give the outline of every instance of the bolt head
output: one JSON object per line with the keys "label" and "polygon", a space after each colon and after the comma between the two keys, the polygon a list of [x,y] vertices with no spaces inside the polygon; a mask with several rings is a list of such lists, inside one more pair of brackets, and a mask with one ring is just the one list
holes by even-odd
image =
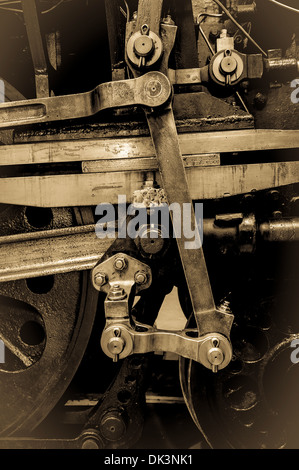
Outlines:
{"label": "bolt head", "polygon": [[114,268],[119,271],[122,271],[127,268],[128,263],[126,258],[122,257],[119,257],[115,259],[114,264]]}
{"label": "bolt head", "polygon": [[221,31],[220,38],[226,38],[227,36],[227,30],[226,29],[222,29]]}
{"label": "bolt head", "polygon": [[256,108],[260,110],[264,108],[267,103],[268,98],[267,97],[266,95],[260,92],[258,92],[255,96],[253,101]]}
{"label": "bolt head", "polygon": [[95,276],[94,281],[96,285],[100,287],[106,284],[107,280],[106,275],[103,273],[97,273]]}
{"label": "bolt head", "polygon": [[159,79],[152,79],[146,84],[145,91],[148,97],[153,98],[159,97],[162,94],[163,90],[163,85]]}
{"label": "bolt head", "polygon": [[175,25],[175,23],[172,18],[170,14],[168,14],[165,18],[164,17],[162,22],[165,24],[170,25]]}
{"label": "bolt head", "polygon": [[115,286],[115,284],[110,290],[108,294],[108,299],[111,300],[122,300],[126,298],[127,294],[126,294],[124,289],[119,286]]}
{"label": "bolt head", "polygon": [[140,285],[144,285],[147,281],[147,275],[145,271],[138,271],[135,275],[135,280],[136,284]]}

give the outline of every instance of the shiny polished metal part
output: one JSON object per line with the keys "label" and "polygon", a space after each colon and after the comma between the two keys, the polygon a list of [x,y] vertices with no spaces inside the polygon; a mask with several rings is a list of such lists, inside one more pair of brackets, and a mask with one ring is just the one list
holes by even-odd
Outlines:
{"label": "shiny polished metal part", "polygon": [[[202,364],[207,368],[215,372],[224,368],[229,364],[232,356],[230,341],[224,336],[219,334],[215,335],[208,335],[197,337],[197,331],[188,329],[181,331],[177,331],[159,330],[153,327],[140,323],[136,323],[137,330],[128,324],[116,323],[104,329],[101,340],[101,345],[103,350],[107,356],[115,360],[115,355],[122,359],[132,354],[143,354],[151,352],[169,352],[193,360]],[[219,345],[217,349],[213,347],[213,342],[216,337]],[[215,349],[217,353],[217,360],[215,360]],[[117,336],[114,334],[117,330]]]}
{"label": "shiny polished metal part", "polygon": [[115,362],[133,354],[144,354],[150,352],[170,352],[199,362],[215,372],[225,367],[231,361],[231,343],[224,335],[218,333],[199,336],[197,329],[188,329],[181,331],[160,330],[136,321],[131,316],[131,309],[135,295],[151,286],[152,278],[151,269],[145,264],[134,258],[123,253],[118,253],[98,264],[92,271],[92,281],[95,288],[99,291],[106,293],[105,308],[106,324],[101,337],[101,347],[105,354]]}

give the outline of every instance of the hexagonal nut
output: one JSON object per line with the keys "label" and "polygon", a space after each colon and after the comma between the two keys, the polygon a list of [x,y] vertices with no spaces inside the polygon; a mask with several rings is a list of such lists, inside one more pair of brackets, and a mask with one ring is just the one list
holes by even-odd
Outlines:
{"label": "hexagonal nut", "polygon": [[128,262],[126,258],[122,257],[117,257],[114,261],[114,268],[118,271],[122,271],[127,268],[128,264]]}
{"label": "hexagonal nut", "polygon": [[99,287],[101,287],[106,284],[107,280],[107,277],[105,273],[100,272],[96,274],[94,278],[94,283]]}
{"label": "hexagonal nut", "polygon": [[147,282],[148,278],[147,273],[144,271],[137,271],[135,274],[134,278],[137,285],[143,285]]}

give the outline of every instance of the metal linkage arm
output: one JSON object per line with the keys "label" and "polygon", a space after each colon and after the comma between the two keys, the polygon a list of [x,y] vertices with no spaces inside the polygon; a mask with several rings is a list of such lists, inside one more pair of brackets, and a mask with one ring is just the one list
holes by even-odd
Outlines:
{"label": "metal linkage arm", "polygon": [[116,323],[104,329],[101,341],[102,347],[108,357],[114,358],[111,345],[114,345],[116,351],[120,351],[119,357],[122,359],[132,354],[145,354],[151,352],[169,352],[193,360],[202,364],[215,372],[226,367],[229,363],[232,357],[230,345],[224,336],[217,334],[213,335],[197,336],[197,330],[191,330],[187,329],[180,331],[159,330],[144,324],[137,324],[138,331],[131,326],[120,323]]}
{"label": "metal linkage arm", "polygon": [[171,87],[168,78],[160,72],[152,71],[138,78],[127,80],[110,82],[101,84],[91,91],[83,93],[56,97],[43,98],[0,104],[0,128],[12,127],[45,122],[87,117],[106,109],[137,105],[154,108],[162,105],[169,99],[171,92]]}
{"label": "metal linkage arm", "polygon": [[[194,314],[197,323],[198,333],[201,338],[207,336],[211,342],[219,333],[223,339],[221,343],[215,340],[216,348],[222,358],[215,366],[214,371],[222,364],[228,365],[225,360],[231,353],[231,348],[229,340],[233,317],[230,313],[216,309],[197,224],[182,158],[172,106],[169,102],[158,110],[150,109],[145,109],[148,124],[159,167],[164,190],[169,205],[176,203],[183,209],[184,204],[189,205],[191,215],[190,219],[196,242],[196,247],[190,247],[186,238],[182,220],[179,227],[173,223],[175,232],[179,252],[187,283]],[[161,36],[162,46],[160,56],[155,58],[154,46],[147,48],[145,52],[139,45],[145,27],[148,35],[152,28],[156,28],[156,17],[152,10],[145,13],[139,7],[138,12],[137,23],[140,33],[136,32],[128,39],[127,52],[128,59],[133,73],[137,76],[145,70],[144,65],[155,67],[168,75],[168,59],[174,44],[174,36],[167,37],[167,31]],[[129,48],[131,40],[135,41],[132,50],[135,51],[136,59]],[[158,41],[152,38],[146,42],[158,44]],[[143,62],[137,61],[138,55],[143,57]],[[161,7],[161,0],[157,0],[156,4]],[[144,2],[140,1],[139,6]]]}
{"label": "metal linkage arm", "polygon": [[144,354],[150,352],[170,352],[198,362],[215,372],[227,366],[231,359],[231,349],[230,344],[226,337],[218,333],[199,336],[198,331],[189,329],[178,331],[159,330],[153,327],[135,321],[131,316],[131,310],[135,294],[150,287],[152,279],[151,269],[144,263],[123,253],[118,253],[97,265],[92,272],[92,281],[95,288],[100,291],[107,293],[105,308],[106,324],[101,339],[101,346],[105,354],[116,362],[132,354]]}
{"label": "metal linkage arm", "polygon": [[[215,332],[221,333],[228,337],[232,326],[233,316],[224,312],[217,311],[212,292],[201,241],[187,179],[179,144],[172,108],[170,106],[158,112],[147,112],[147,119],[155,149],[165,193],[169,204],[178,203],[182,208],[184,204],[188,204],[190,208],[192,228],[197,246],[190,248],[186,237],[182,218],[180,222],[179,232],[175,235],[189,291],[195,317],[200,335]],[[177,228],[176,222],[173,229]]]}

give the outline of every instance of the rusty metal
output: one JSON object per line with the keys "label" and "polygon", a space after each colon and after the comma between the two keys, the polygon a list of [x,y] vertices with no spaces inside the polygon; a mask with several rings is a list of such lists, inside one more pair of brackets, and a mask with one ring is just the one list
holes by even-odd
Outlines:
{"label": "rusty metal", "polygon": [[255,1],[251,2],[253,3],[243,4],[245,5],[241,4],[237,5],[237,14],[243,17],[243,16],[252,15],[256,13],[256,6],[257,8]]}
{"label": "rusty metal", "polygon": [[[217,322],[215,314],[216,310],[205,261],[198,229],[183,163],[173,112],[172,105],[168,105],[156,113],[145,108],[145,112],[159,167],[160,175],[167,200],[169,205],[176,201],[182,208],[184,203],[188,203],[191,208],[191,222],[195,235],[195,241],[201,246],[189,251],[181,220],[179,229],[180,233],[176,234],[178,248],[188,287],[194,315],[200,335],[213,331],[224,333],[228,338],[233,317],[225,314],[220,314]],[[137,17],[137,25],[145,24],[156,31],[155,12],[140,8],[144,2],[140,1]],[[168,42],[164,39],[164,48],[165,52],[164,63],[160,66],[160,70],[167,74],[169,56],[174,44],[174,37]],[[207,324],[206,318],[210,312],[214,328],[211,330],[211,324]],[[200,284],[196,281],[200,278]]]}
{"label": "rusty metal", "polygon": [[[152,276],[150,268],[145,264],[123,253],[119,253],[96,265],[92,272],[92,280],[96,289],[109,294],[110,290],[113,286],[122,287],[126,292],[128,298],[134,283],[134,278],[137,273],[142,272],[146,274],[146,280],[144,283],[136,285],[136,293],[149,287],[152,281]],[[99,287],[95,281],[98,273],[105,274],[107,282],[103,285]],[[121,260],[122,269],[119,269],[117,263]]]}
{"label": "rusty metal", "polygon": [[[46,142],[0,148],[0,169],[6,177],[0,179],[0,202],[46,207],[99,204],[104,200],[117,205],[117,194],[127,194],[127,202],[133,201],[147,206],[165,196],[157,191],[153,198],[149,197],[153,185],[165,186],[167,200],[191,203],[196,199],[204,200],[211,215],[221,211],[220,215],[204,221],[203,229],[216,298],[232,285],[238,295],[242,296],[242,276],[246,280],[246,269],[260,259],[251,257],[260,242],[299,241],[298,218],[286,219],[288,196],[296,195],[299,167],[291,152],[272,162],[270,155],[252,160],[243,152],[298,148],[298,131],[276,132],[267,129],[281,124],[268,116],[259,131],[204,133],[208,129],[233,129],[260,126],[259,116],[249,114],[272,106],[272,115],[291,101],[289,83],[283,84],[285,100],[280,100],[279,83],[263,86],[272,75],[266,73],[260,90],[246,80],[262,77],[264,69],[298,71],[297,59],[293,58],[295,41],[286,53],[287,59],[269,54],[265,61],[261,54],[251,55],[226,53],[216,59],[216,71],[222,71],[222,84],[231,85],[241,81],[236,101],[233,89],[217,87],[210,79],[208,67],[196,68],[198,59],[191,0],[186,0],[180,9],[180,0],[168,1],[170,13],[161,24],[162,1],[139,0],[138,13],[133,13],[125,2],[126,10],[115,0],[105,2],[108,15],[112,75],[115,82],[107,107],[145,105],[153,140],[149,138],[145,120],[137,114],[133,121],[129,110],[114,111],[111,124],[92,119],[54,125],[48,123],[48,112],[55,119],[55,109],[60,119],[90,116],[102,108],[97,101],[102,91],[80,94],[76,102],[74,96],[56,98],[51,111],[41,99],[0,107],[6,120],[2,125],[15,127],[14,142],[42,140]],[[79,278],[87,279],[88,273],[72,272],[93,269],[94,294],[106,292],[106,325],[102,338],[103,350],[115,361],[128,354],[164,351],[183,357],[183,393],[194,421],[201,430],[201,413],[208,413],[211,400],[217,404],[216,413],[210,413],[210,422],[218,411],[225,410],[219,421],[227,425],[224,439],[230,443],[231,430],[244,419],[244,434],[249,437],[256,424],[254,412],[262,402],[254,387],[233,407],[233,420],[226,412],[240,391],[237,383],[225,389],[227,378],[235,375],[235,355],[242,362],[243,379],[253,362],[260,362],[260,367],[250,369],[250,378],[259,380],[268,374],[268,364],[274,362],[278,343],[280,348],[287,330],[268,335],[268,325],[260,324],[259,333],[272,350],[256,359],[246,338],[243,342],[248,348],[240,353],[241,334],[234,335],[234,357],[228,338],[233,314],[224,304],[216,309],[203,256],[190,256],[180,249],[184,273],[173,241],[163,241],[162,230],[144,225],[143,230],[158,235],[157,245],[126,240],[111,248],[114,238],[102,240],[96,238],[94,224],[76,228],[57,228],[33,233],[30,227],[11,226],[9,214],[0,239],[0,280],[7,281],[0,284],[1,292],[15,292],[19,302],[33,299],[33,307],[47,312],[40,317],[32,310],[15,303],[8,316],[12,325],[1,322],[0,337],[25,374],[40,366],[45,350],[43,340],[32,349],[12,333],[22,328],[22,320],[33,321],[48,333],[51,342],[54,336],[58,345],[45,368],[48,376],[59,348],[68,343],[55,330],[59,325],[67,337],[75,338],[77,330],[89,337],[90,327],[79,314],[72,330],[70,309],[78,304]],[[131,377],[131,365],[99,401],[79,437],[72,439],[38,440],[14,439],[0,440],[0,447],[42,447],[115,448],[132,446],[141,431],[141,413],[136,404],[143,400],[143,393],[127,386],[129,381],[138,386],[144,371]],[[159,301],[172,283],[178,287],[180,304],[187,318],[191,312],[188,294],[184,305],[185,272],[199,328],[171,332],[153,327]],[[153,65],[169,79],[154,79],[146,91],[149,98],[145,101],[112,96],[119,80],[132,76],[132,63],[125,68],[123,45],[131,36],[132,46],[137,55],[135,82],[145,77],[136,77]],[[66,277],[66,289],[55,297],[28,292],[33,277],[55,274],[55,288],[60,285],[61,273],[70,272]],[[253,308],[249,316],[251,296],[250,289],[237,306],[235,328],[242,324],[248,332],[252,322],[259,321],[263,312]],[[232,0],[225,5],[233,15],[252,14],[256,3],[238,6],[238,0]],[[152,30],[163,45],[155,61],[147,62],[153,52],[149,34]],[[255,192],[289,185],[279,194],[287,197],[285,202]],[[226,20],[227,26],[245,49],[251,37],[249,24],[246,39]],[[292,111],[282,126],[294,127],[295,106],[289,104],[284,108]],[[21,129],[11,121],[18,112],[23,124],[45,124]],[[245,69],[234,81],[236,58]],[[247,199],[245,214],[242,197],[230,198],[242,194],[252,195],[253,203]],[[142,294],[132,310],[132,301],[141,288],[150,288]],[[200,393],[207,383],[206,400],[200,408]],[[211,41],[216,42],[221,22],[213,28]],[[171,85],[175,86],[174,106],[163,107],[172,97]],[[150,326],[138,321],[151,310]],[[138,30],[147,33],[145,42],[136,42]],[[232,259],[237,266],[235,274],[225,269]],[[73,85],[85,90],[92,88],[84,80]],[[70,361],[72,369],[81,353],[77,349]],[[208,433],[207,440],[217,440],[219,429],[216,422],[215,435]],[[74,100],[68,114],[63,112],[68,98]],[[115,246],[119,248],[113,262],[107,261],[108,251],[115,254]],[[275,408],[272,415],[275,426],[269,426],[268,436],[277,425]],[[96,333],[95,344],[98,350],[102,323]],[[258,389],[266,396],[269,392],[260,380]],[[40,384],[39,377],[29,377],[30,384]],[[37,421],[37,411],[33,410],[36,419],[25,430],[32,430]],[[221,48],[228,50],[233,41],[231,37]],[[173,69],[168,71],[168,61],[171,50]],[[86,413],[82,413],[77,423],[85,424]],[[166,92],[159,102],[154,100],[161,90]],[[132,261],[134,254],[149,264]],[[17,415],[21,406],[12,406],[8,405]],[[115,8],[122,21],[113,20]],[[258,431],[259,436],[266,436],[263,425]],[[126,23],[121,15],[125,16],[127,23],[127,38],[123,33]],[[273,247],[260,243],[265,252]],[[210,1],[208,8],[223,3]],[[131,81],[120,87],[123,94]],[[121,396],[120,387],[130,394]],[[82,339],[82,350],[87,341],[88,337]],[[235,260],[240,252],[247,255]],[[176,32],[178,41],[172,49]],[[288,307],[282,309],[284,320]],[[177,136],[175,120],[181,135]],[[239,100],[246,112],[240,111]],[[52,301],[56,310],[50,312]],[[134,423],[134,413],[140,418]],[[208,313],[200,311],[207,306]],[[222,398],[217,401],[218,390]]]}
{"label": "rusty metal", "polygon": [[127,54],[128,58],[132,64],[140,69],[144,69],[146,67],[150,67],[157,62],[160,58],[163,52],[162,42],[159,36],[150,30],[148,26],[145,24],[141,26],[140,30],[133,34],[130,38],[127,45]]}
{"label": "rusty metal", "polygon": [[[153,141],[155,148],[161,174],[163,187],[169,204],[176,202],[181,205],[188,202],[192,207],[192,200],[188,189],[188,185],[182,160],[172,109],[170,108],[157,115],[148,114],[147,117]],[[186,249],[186,239],[183,234],[184,232],[181,219],[180,234],[177,238],[177,242],[192,302],[194,314],[198,323],[198,327],[201,334],[203,327],[200,321],[200,312],[215,311],[215,306],[203,254],[202,247],[194,250]],[[193,212],[192,221],[193,226],[191,230],[198,230]],[[195,236],[197,243],[201,243],[199,232]]]}
{"label": "rusty metal", "polygon": [[145,392],[146,391],[145,380],[145,374],[147,367],[147,360],[141,356],[137,358],[133,356],[124,361],[120,370],[114,382],[107,393],[104,394],[96,403],[92,403],[88,412],[84,416],[85,420],[82,430],[76,437],[70,438],[60,438],[56,439],[52,438],[20,437],[6,437],[0,438],[0,449],[124,449],[135,444],[143,430],[144,416]]}
{"label": "rusty metal", "polygon": [[101,442],[101,448],[118,449],[132,447],[139,437],[143,427],[144,417],[145,391],[146,391],[145,376],[148,361],[142,356],[133,356],[124,360],[120,370],[115,380],[110,388],[96,406],[94,406],[89,415],[80,436],[81,446],[82,441],[86,439],[86,435],[90,435],[90,431],[97,433],[97,442]]}
{"label": "rusty metal", "polygon": [[[29,206],[48,207],[64,207],[83,206],[99,204],[104,200],[108,200],[112,204],[117,204],[119,195],[124,195],[129,203],[133,202],[133,193],[144,185],[144,172],[133,171],[126,173],[117,172],[76,174],[4,178],[0,179],[0,203],[25,204]],[[288,162],[217,166],[205,167],[194,167],[186,172],[192,200],[201,199],[205,200],[217,198],[222,198],[298,183],[299,162]],[[159,174],[156,179],[161,186],[162,181]]]}
{"label": "rusty metal", "polygon": [[274,219],[267,222],[262,223],[259,228],[260,234],[264,240],[271,242],[299,242],[299,223],[298,219],[294,218],[285,218],[284,220]]}
{"label": "rusty metal", "polygon": [[[292,418],[294,411],[298,389],[287,390],[290,383],[297,383],[298,374],[296,365],[292,364],[285,368],[285,364],[290,362],[291,341],[298,338],[295,317],[284,312],[274,313],[273,304],[275,296],[269,298],[262,290],[255,292],[243,286],[242,295],[246,294],[251,307],[249,316],[240,319],[238,335],[235,341],[235,358],[229,367],[222,372],[222,376],[209,376],[206,371],[193,361],[180,360],[180,377],[187,406],[194,421],[205,437],[209,445],[214,448],[289,448],[293,446],[293,431],[296,425]],[[279,376],[282,380],[273,388],[273,381]],[[269,315],[267,326],[265,329],[265,315]],[[288,403],[283,399],[288,390]],[[218,422],[225,417],[220,427]],[[293,315],[297,311],[294,304]],[[247,427],[248,419],[252,425]],[[284,300],[288,297],[284,293]],[[252,297],[249,301],[248,294]],[[288,326],[288,331],[284,329]]]}
{"label": "rusty metal", "polygon": [[266,58],[267,56],[267,54],[259,45],[250,35],[243,27],[244,26],[240,25],[226,7],[219,1],[221,0],[213,0],[218,6],[229,18],[242,32],[260,51]]}
{"label": "rusty metal", "polygon": [[299,61],[295,58],[270,58],[264,60],[265,70],[268,72],[272,72],[289,71],[295,74],[299,71]]}

